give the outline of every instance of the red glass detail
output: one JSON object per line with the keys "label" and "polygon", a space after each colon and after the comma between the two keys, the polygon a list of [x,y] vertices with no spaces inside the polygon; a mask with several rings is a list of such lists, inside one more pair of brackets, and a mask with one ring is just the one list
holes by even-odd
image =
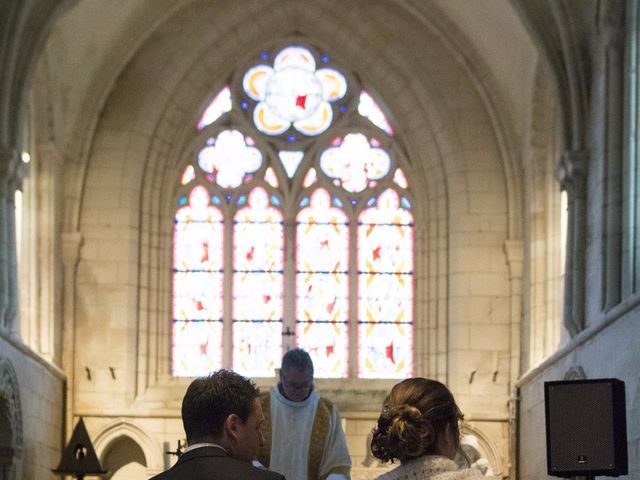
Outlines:
{"label": "red glass detail", "polygon": [[299,95],[296,97],[296,101],[295,105],[304,109],[306,108],[306,105],[307,95]]}
{"label": "red glass detail", "polygon": [[327,345],[326,348],[326,356],[328,357],[332,354],[334,354],[334,345]]}
{"label": "red glass detail", "polygon": [[373,259],[376,260],[380,259],[381,247],[379,246],[375,248],[372,253],[373,253]]}
{"label": "red glass detail", "polygon": [[394,365],[395,363],[393,346],[393,341],[391,341],[391,342],[387,347],[386,345],[385,352],[386,356]]}
{"label": "red glass detail", "polygon": [[200,346],[200,353],[201,355],[205,355],[207,354],[208,340],[204,342],[206,343],[201,343]]}
{"label": "red glass detail", "polygon": [[209,242],[205,241],[203,241],[202,244],[203,250],[203,254],[200,261],[202,263],[207,262],[209,259]]}
{"label": "red glass detail", "polygon": [[329,314],[332,313],[333,310],[336,304],[337,300],[337,298],[334,298],[333,302],[332,302],[327,305],[326,309]]}

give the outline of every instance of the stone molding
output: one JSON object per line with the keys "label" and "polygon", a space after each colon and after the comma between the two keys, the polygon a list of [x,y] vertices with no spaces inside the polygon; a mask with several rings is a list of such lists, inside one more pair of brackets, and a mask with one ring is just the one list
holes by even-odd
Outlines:
{"label": "stone molding", "polygon": [[15,370],[11,362],[6,358],[0,357],[0,398],[4,398],[8,407],[9,419],[11,425],[12,441],[12,446],[16,458],[22,458],[23,434],[22,408],[17,377]]}
{"label": "stone molding", "polygon": [[477,439],[480,450],[478,453],[482,454],[488,461],[494,475],[499,476],[503,474],[504,470],[503,464],[499,450],[489,436],[476,426],[471,425],[468,422],[462,421],[460,432],[462,437],[469,435],[475,437]]}
{"label": "stone molding", "polygon": [[146,464],[146,468],[160,471],[164,468],[163,460],[163,456],[158,444],[144,429],[132,422],[121,418],[103,427],[95,436],[93,442],[96,452],[103,466],[106,455],[111,447],[124,437],[128,437],[140,447],[145,456]]}

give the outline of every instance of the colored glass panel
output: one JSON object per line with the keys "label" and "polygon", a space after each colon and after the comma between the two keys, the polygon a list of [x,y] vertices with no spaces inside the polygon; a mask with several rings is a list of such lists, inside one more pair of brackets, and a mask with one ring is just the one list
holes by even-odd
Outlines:
{"label": "colored glass panel", "polygon": [[359,363],[358,378],[405,378],[412,375],[412,352],[413,336],[412,325],[406,324],[359,324],[358,359]]}
{"label": "colored glass panel", "polygon": [[282,163],[289,178],[293,178],[294,175],[298,167],[304,156],[304,152],[300,151],[280,151],[278,155]]}
{"label": "colored glass panel", "polygon": [[265,180],[268,184],[274,188],[278,188],[279,184],[277,177],[272,167],[268,167],[265,173]]}
{"label": "colored glass panel", "polygon": [[360,378],[403,378],[412,374],[413,274],[413,218],[410,212],[400,207],[397,193],[389,189],[381,194],[376,205],[365,210],[360,216],[358,224],[358,373]]}
{"label": "colored glass panel", "polygon": [[232,101],[229,87],[225,86],[205,110],[197,126],[198,130],[200,130],[213,123],[221,116],[232,109]]}
{"label": "colored glass panel", "polygon": [[173,280],[173,345],[172,366],[174,375],[199,375],[221,367],[222,355],[222,322],[223,308],[222,303],[223,279],[223,218],[220,210],[210,205],[208,190],[201,186],[196,186],[189,195],[189,204],[179,209],[176,214],[174,223]]}
{"label": "colored glass panel", "polygon": [[400,187],[404,189],[408,188],[408,183],[404,174],[402,170],[401,169],[397,169],[394,174],[393,181]]}
{"label": "colored glass panel", "polygon": [[316,377],[346,377],[348,373],[348,344],[346,323],[348,319],[348,273],[349,243],[348,220],[344,212],[332,206],[329,193],[320,188],[311,195],[309,206],[301,210],[297,217],[296,239],[297,243],[296,270],[296,341],[299,346],[309,350],[314,362]]}
{"label": "colored glass panel", "polygon": [[365,135],[357,133],[345,135],[344,140],[325,150],[320,157],[320,167],[327,176],[334,179],[335,183],[350,192],[361,192],[375,181],[383,177],[388,173],[391,162],[388,153],[381,148],[371,146]]}
{"label": "colored glass panel", "polygon": [[242,184],[247,175],[259,169],[262,164],[262,155],[258,149],[252,146],[253,141],[244,137],[238,130],[225,130],[219,134],[217,138],[210,142],[198,153],[198,162],[201,169],[205,172],[212,175],[218,185],[224,188],[235,188]]}
{"label": "colored glass panel", "polygon": [[222,322],[174,321],[173,326],[173,350],[172,367],[174,376],[204,376],[222,367],[222,350],[221,346],[222,330]]}
{"label": "colored glass panel", "polygon": [[358,108],[358,113],[368,119],[376,126],[386,132],[388,135],[393,136],[394,132],[386,117],[376,102],[367,92],[363,90],[360,96]]}
{"label": "colored glass panel", "polygon": [[233,363],[235,370],[247,375],[258,376],[274,376],[274,369],[282,354],[281,334],[283,313],[284,259],[283,217],[281,211],[272,206],[266,191],[262,188],[255,188],[249,196],[247,206],[239,210],[234,217],[233,280]]}
{"label": "colored glass panel", "polygon": [[346,79],[341,73],[333,69],[327,68],[316,70],[316,63],[312,53],[304,47],[292,46],[284,49],[277,54],[272,67],[265,65],[258,65],[248,70],[243,77],[243,89],[250,98],[258,102],[254,110],[253,119],[258,130],[267,135],[273,136],[282,134],[292,126],[301,133],[312,136],[322,133],[330,126],[333,118],[333,111],[328,103],[339,100],[345,95],[347,88]]}
{"label": "colored glass panel", "polygon": [[314,168],[310,168],[303,181],[303,187],[306,188],[310,186],[316,182],[317,180],[317,174],[315,169]]}
{"label": "colored glass panel", "polygon": [[195,171],[193,166],[192,165],[188,165],[185,169],[181,178],[181,185],[185,185],[189,183],[195,179]]}
{"label": "colored glass panel", "polygon": [[255,377],[274,377],[276,368],[280,366],[282,355],[282,322],[249,322],[235,321],[233,325],[233,336],[234,340],[233,361],[234,371],[246,376]]}
{"label": "colored glass panel", "polygon": [[309,352],[314,364],[314,377],[329,378],[345,378],[348,373],[348,338],[346,322],[337,323],[298,322],[296,329],[296,346]]}

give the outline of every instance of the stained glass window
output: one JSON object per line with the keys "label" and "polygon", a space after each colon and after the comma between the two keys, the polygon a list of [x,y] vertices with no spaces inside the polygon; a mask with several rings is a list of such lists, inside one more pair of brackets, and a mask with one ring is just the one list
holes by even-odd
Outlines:
{"label": "stained glass window", "polygon": [[176,174],[173,265],[172,373],[179,376],[200,375],[225,366],[250,377],[274,377],[284,351],[297,346],[306,349],[313,358],[316,377],[402,378],[413,374],[413,217],[410,185],[404,173],[407,164],[402,147],[379,102],[362,88],[356,75],[313,46],[284,45],[257,53],[252,62],[242,64],[201,115]]}
{"label": "stained glass window", "polygon": [[375,100],[365,91],[363,90],[360,95],[358,111],[361,115],[367,118],[377,127],[385,131],[388,135],[393,136],[394,132],[386,117]]}
{"label": "stained glass window", "polygon": [[220,93],[216,96],[207,108],[202,115],[197,127],[200,130],[213,123],[225,113],[232,109],[232,104],[230,91],[228,87],[224,87]]}
{"label": "stained glass window", "polygon": [[243,79],[243,89],[251,99],[258,101],[254,111],[253,119],[257,129],[269,136],[282,134],[292,126],[300,133],[313,136],[321,134],[330,126],[333,118],[333,112],[329,102],[334,102],[345,96],[347,85],[344,76],[336,70],[328,68],[316,70],[316,63],[313,55],[308,49],[298,46],[292,46],[284,49],[277,54],[272,67],[267,65],[258,65],[248,70]]}
{"label": "stained glass window", "polygon": [[203,186],[196,186],[189,195],[189,205],[179,209],[175,216],[174,239],[173,310],[174,314],[173,331],[173,371],[175,375],[200,375],[222,367],[222,332],[223,324],[222,289],[223,263],[223,217],[220,210],[210,205],[209,194]]}
{"label": "stained glass window", "polygon": [[326,377],[346,377],[348,370],[347,348],[348,302],[349,230],[347,217],[341,209],[332,207],[329,194],[324,189],[318,189],[311,196],[309,206],[302,209],[297,218],[296,293],[296,336],[298,345],[308,351],[314,362],[315,369]]}
{"label": "stained glass window", "polygon": [[373,147],[365,135],[358,133],[345,135],[344,139],[338,138],[332,142],[333,146],[324,151],[320,158],[320,165],[325,174],[334,180],[335,184],[341,186],[349,192],[360,192],[369,186],[374,186],[373,182],[383,177],[389,172],[390,162],[389,155],[381,148]]}
{"label": "stained glass window", "polygon": [[360,216],[358,223],[358,353],[358,364],[359,376],[363,378],[376,378],[380,377],[403,378],[410,375],[412,370],[413,237],[412,229],[413,219],[409,211],[400,207],[398,194],[390,188],[380,195],[376,205],[365,210]]}
{"label": "stained glass window", "polygon": [[249,195],[248,205],[237,212],[234,219],[233,279],[233,365],[235,370],[242,374],[254,376],[271,376],[279,364],[282,350],[283,286],[284,288],[283,218],[281,212],[270,205],[267,193],[263,188],[257,188]]}

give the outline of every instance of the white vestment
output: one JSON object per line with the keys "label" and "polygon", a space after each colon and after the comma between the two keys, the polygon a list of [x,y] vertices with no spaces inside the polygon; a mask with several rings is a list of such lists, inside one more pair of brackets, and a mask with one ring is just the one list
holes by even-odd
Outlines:
{"label": "white vestment", "polygon": [[[289,480],[306,480],[308,476],[309,460],[309,447],[321,447],[310,445],[313,427],[320,398],[315,391],[305,400],[301,402],[295,402],[287,399],[280,393],[277,387],[270,391],[271,447],[269,469],[283,474]],[[327,402],[330,406],[324,448],[318,470],[320,479],[337,480],[348,479],[351,463],[337,408]]]}

